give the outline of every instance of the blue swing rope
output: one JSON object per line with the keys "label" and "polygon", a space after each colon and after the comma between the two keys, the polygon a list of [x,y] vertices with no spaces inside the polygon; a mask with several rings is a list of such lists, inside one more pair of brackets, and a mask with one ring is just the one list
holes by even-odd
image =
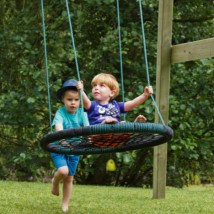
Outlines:
{"label": "blue swing rope", "polygon": [[[150,85],[150,81],[148,65],[147,55],[146,42],[144,28],[143,13],[142,9],[142,5],[141,0],[139,0],[140,17],[141,22],[142,36],[143,45],[144,51],[144,55],[146,70],[147,81],[148,85]],[[150,96],[154,104],[156,110],[163,125],[165,125],[165,123],[160,112],[153,95],[152,93]]]}
{"label": "blue swing rope", "polygon": [[[120,64],[121,82],[122,94],[122,98],[123,102],[125,101],[124,94],[124,85],[123,70],[123,66],[122,49],[121,39],[120,18],[120,11],[119,0],[116,1],[117,5],[117,13],[118,31],[119,49]],[[150,78],[148,64],[147,54],[146,43],[144,27],[143,15],[142,4],[141,0],[139,0],[140,19],[141,22],[142,38],[144,53],[144,58],[145,62],[146,72],[147,82],[149,86],[150,84]],[[163,125],[165,125],[165,123],[160,112],[156,102],[152,93],[150,96],[152,100],[156,110],[158,114]],[[126,116],[124,113],[124,121]]]}
{"label": "blue swing rope", "polygon": [[[120,68],[121,84],[122,98],[123,104],[125,101],[125,97],[124,93],[125,95],[124,87],[123,66],[122,48],[121,35],[121,30],[120,25],[121,27],[120,20],[120,11],[119,0],[116,1],[117,5],[117,16],[118,30],[119,50],[119,56]],[[126,114],[123,114],[123,119],[125,122],[126,118]]]}
{"label": "blue swing rope", "polygon": [[[52,121],[51,116],[50,94],[50,91],[48,69],[47,54],[46,41],[45,24],[44,11],[43,0],[41,0],[42,18],[43,31],[44,41],[44,50],[45,54],[44,55],[45,59],[46,75],[46,80],[48,95],[48,106],[49,110],[50,126],[51,131],[52,131],[51,122]],[[124,96],[124,86],[123,69],[122,48],[121,40],[120,21],[120,15],[119,10],[120,12],[119,4],[119,0],[117,0],[117,10],[118,30],[119,45],[120,55],[120,66],[121,80],[122,94],[122,98],[123,102],[125,101]],[[149,71],[148,66],[147,53],[146,46],[146,42],[144,28],[143,13],[142,8],[142,4],[141,0],[139,0],[140,18],[141,21],[142,37],[144,51],[144,55],[146,71],[147,81],[148,85],[150,85]],[[73,47],[74,56],[76,68],[78,79],[80,82],[80,74],[77,57],[75,44],[74,39],[73,29],[71,21],[70,11],[69,9],[68,0],[65,0],[66,4],[68,19],[70,31],[72,47]],[[158,114],[163,125],[165,125],[165,123],[160,112],[153,95],[151,93],[151,98],[154,104],[156,110]],[[81,93],[81,100],[82,112],[84,115],[84,108],[82,94],[82,90]],[[125,119],[125,114],[124,116],[124,121]]]}
{"label": "blue swing rope", "polygon": [[[80,81],[80,74],[78,62],[77,56],[75,43],[73,29],[71,21],[70,11],[68,3],[68,1],[66,0],[66,6],[68,18],[70,33],[71,38],[71,42],[73,49],[75,62],[76,70],[78,78],[78,81]],[[84,105],[83,100],[82,91],[81,89],[80,94],[81,107],[82,115],[86,114],[84,112]],[[88,124],[84,116],[83,115],[84,125],[88,125]]]}
{"label": "blue swing rope", "polygon": [[73,49],[75,62],[77,75],[78,77],[79,82],[80,80],[80,74],[78,62],[77,57],[76,48],[75,44],[74,37],[73,29],[71,21],[70,11],[68,3],[68,1],[66,0],[66,6],[68,19],[70,32],[71,40],[71,42]]}
{"label": "blue swing rope", "polygon": [[44,40],[44,59],[45,63],[46,79],[46,83],[48,98],[48,102],[49,116],[50,130],[52,133],[52,124],[51,126],[52,122],[51,109],[50,90],[49,79],[48,64],[47,53],[46,36],[45,24],[44,7],[43,0],[41,0],[41,5],[42,21],[43,36]]}
{"label": "blue swing rope", "polygon": [[[49,118],[50,128],[51,133],[52,131],[52,124],[51,107],[50,92],[49,75],[48,66],[47,47],[46,40],[45,21],[44,8],[44,4],[43,0],[41,0],[41,6],[42,20],[42,24],[44,43],[44,56],[46,75],[46,80],[48,99]],[[80,82],[80,75],[78,63],[74,38],[72,26],[70,14],[68,3],[68,1],[66,0],[66,5],[68,17],[69,24],[71,37],[72,46],[74,51],[74,55],[76,68],[78,79]],[[80,93],[82,115],[84,115],[84,108],[82,94],[82,89]],[[87,121],[85,121],[85,117],[83,117],[84,119],[84,125],[88,125]]]}

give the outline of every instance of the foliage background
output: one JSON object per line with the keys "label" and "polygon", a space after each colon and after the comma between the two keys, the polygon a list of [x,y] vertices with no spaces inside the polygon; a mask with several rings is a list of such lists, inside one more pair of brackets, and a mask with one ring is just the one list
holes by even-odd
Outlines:
{"label": "foliage background", "polygon": [[[10,0],[12,1],[0,0],[0,46],[1,50],[0,61],[0,80],[1,84],[0,105],[0,179],[32,181],[51,178],[54,168],[48,153],[41,150],[39,143],[40,138],[49,132],[49,115],[46,78],[44,63],[44,52],[40,5],[40,1]],[[175,133],[174,139],[168,144],[168,164],[167,185],[181,186],[193,183],[212,183],[214,178],[213,156],[214,150],[213,146],[214,136],[213,105],[214,59],[203,59],[172,66],[171,77],[169,124],[173,129]],[[85,84],[85,88],[90,97],[90,81],[94,75],[100,72],[109,72],[115,75],[120,83],[119,52],[117,34],[116,3],[112,0],[73,0],[69,2],[81,76]],[[152,186],[153,148],[130,152],[111,154],[82,156],[76,177],[76,182],[82,184],[92,184],[134,186]],[[73,53],[71,45],[65,2],[61,0],[45,1],[45,13],[51,105],[52,117],[60,105],[56,98],[56,91],[60,88],[63,81],[69,78],[77,78]],[[140,24],[138,1],[120,1],[121,25],[124,73],[125,79],[125,98],[129,100],[141,93],[146,84],[146,78]],[[173,44],[188,42],[213,37],[214,33],[214,4],[208,0],[195,0],[194,3],[174,0]],[[151,82],[155,90],[155,83],[157,36],[158,0],[144,0],[143,5],[145,28],[149,66]],[[150,122],[154,120],[154,108],[150,99],[144,105],[140,106],[128,114],[127,119],[131,121],[139,114],[144,114]],[[117,171],[110,173],[105,171],[106,160],[113,158],[117,165]],[[118,100],[123,99],[119,95]]]}

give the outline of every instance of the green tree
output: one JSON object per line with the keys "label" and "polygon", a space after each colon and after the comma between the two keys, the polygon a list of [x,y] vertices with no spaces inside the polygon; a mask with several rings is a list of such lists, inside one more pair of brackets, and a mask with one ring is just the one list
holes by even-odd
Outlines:
{"label": "green tree", "polygon": [[[39,143],[41,137],[50,132],[46,76],[44,64],[44,53],[40,1],[10,1],[0,0],[0,10],[1,14],[0,27],[0,46],[2,52],[0,56],[0,79],[1,83],[0,106],[0,143],[1,147],[0,164],[0,179],[34,180],[39,179],[52,173],[53,169],[49,154],[41,150]],[[174,129],[175,135],[173,140],[169,143],[168,166],[168,184],[180,186],[196,181],[196,176],[200,182],[213,182],[213,119],[210,115],[213,115],[213,59],[205,59],[172,66],[170,101],[170,126]],[[69,1],[81,78],[85,83],[85,88],[90,97],[90,81],[95,74],[103,71],[113,73],[121,83],[120,74],[119,51],[117,31],[116,2],[112,0],[94,0],[76,1]],[[153,155],[152,148],[124,153],[83,156],[81,160],[76,178],[79,183],[108,184],[133,186],[152,185],[152,164]],[[74,56],[71,43],[65,1],[51,1],[45,3],[45,20],[46,28],[51,107],[52,117],[60,104],[57,101],[55,93],[63,81],[69,78],[77,78]],[[120,1],[120,7],[125,97],[126,101],[143,92],[143,87],[147,85],[143,50],[138,2],[134,1]],[[209,0],[198,0],[193,3],[183,1],[175,1],[173,31],[173,44],[175,44],[213,37],[213,11],[214,7]],[[156,53],[157,35],[158,1],[152,0],[144,0],[143,9],[150,76],[152,85],[155,87]],[[140,106],[127,115],[127,120],[131,121],[139,114],[144,114],[150,122],[154,120],[154,108],[150,99],[144,105]],[[115,159],[118,170],[114,173],[105,173],[105,163],[110,157]],[[118,100],[123,99],[119,95]]]}

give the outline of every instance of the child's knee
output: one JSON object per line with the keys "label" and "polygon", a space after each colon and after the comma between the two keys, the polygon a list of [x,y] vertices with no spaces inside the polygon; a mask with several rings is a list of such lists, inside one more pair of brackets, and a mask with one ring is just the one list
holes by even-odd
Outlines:
{"label": "child's knee", "polygon": [[58,169],[58,173],[64,177],[68,176],[69,171],[68,167],[62,167]]}

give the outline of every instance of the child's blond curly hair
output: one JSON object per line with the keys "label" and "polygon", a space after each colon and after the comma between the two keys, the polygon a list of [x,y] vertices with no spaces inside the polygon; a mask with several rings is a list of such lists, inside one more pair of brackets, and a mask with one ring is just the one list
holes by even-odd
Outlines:
{"label": "child's blond curly hair", "polygon": [[119,86],[118,82],[114,76],[110,74],[106,73],[101,73],[97,75],[92,79],[92,83],[91,81],[92,87],[93,85],[98,83],[102,83],[108,86],[110,89],[115,91],[115,94],[113,98],[111,99],[114,99],[117,95],[118,97],[119,91]]}

